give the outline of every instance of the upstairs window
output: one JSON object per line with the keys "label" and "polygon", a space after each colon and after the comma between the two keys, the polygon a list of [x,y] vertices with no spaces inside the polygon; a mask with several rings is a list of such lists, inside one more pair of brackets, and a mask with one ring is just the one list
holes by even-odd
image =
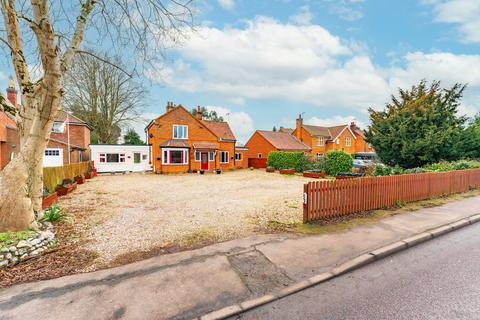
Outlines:
{"label": "upstairs window", "polygon": [[63,133],[64,131],[65,123],[63,122],[54,122],[52,129],[52,132],[57,133]]}
{"label": "upstairs window", "polygon": [[220,163],[228,163],[229,161],[229,152],[225,151],[221,151],[220,154]]}
{"label": "upstairs window", "polygon": [[324,138],[319,137],[317,140],[317,146],[323,146],[325,145]]}
{"label": "upstairs window", "polygon": [[348,147],[352,146],[351,145],[351,138],[350,137],[346,137],[345,140],[345,145]]}
{"label": "upstairs window", "polygon": [[186,125],[173,125],[173,138],[176,139],[188,139],[188,126]]}

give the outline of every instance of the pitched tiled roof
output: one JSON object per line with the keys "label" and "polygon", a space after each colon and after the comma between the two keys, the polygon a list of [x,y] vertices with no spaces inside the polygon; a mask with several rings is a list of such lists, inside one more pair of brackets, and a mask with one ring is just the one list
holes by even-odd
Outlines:
{"label": "pitched tiled roof", "polygon": [[306,151],[312,150],[312,149],[302,142],[297,138],[289,133],[283,132],[264,131],[258,130],[257,132],[261,135],[278,150]]}
{"label": "pitched tiled roof", "polygon": [[160,147],[172,147],[185,148],[189,148],[189,146],[184,142],[186,141],[175,139],[171,139],[165,141],[160,144]]}
{"label": "pitched tiled roof", "polygon": [[[350,126],[346,124],[344,125],[335,126],[327,127],[322,126],[306,125],[302,125],[303,128],[313,136],[319,136],[324,137],[328,139],[335,139],[341,132],[349,127]],[[362,135],[361,132],[360,135]]]}
{"label": "pitched tiled roof", "polygon": [[[59,122],[63,122],[66,121],[67,117],[67,112],[63,110],[59,110],[55,119],[55,121]],[[84,124],[86,124],[86,122],[71,114],[68,114],[68,119],[69,123]]]}
{"label": "pitched tiled roof", "polygon": [[295,131],[293,130],[295,129],[289,128],[280,127],[278,131],[281,132],[283,132],[291,134]]}
{"label": "pitched tiled roof", "polygon": [[216,135],[220,138],[224,140],[236,140],[235,136],[231,130],[229,124],[226,122],[219,122],[215,121],[201,120],[202,123],[210,130]]}
{"label": "pitched tiled roof", "polygon": [[5,126],[8,127],[16,129],[17,128],[16,123],[13,119],[10,118],[7,114],[2,111],[0,111],[0,124]]}

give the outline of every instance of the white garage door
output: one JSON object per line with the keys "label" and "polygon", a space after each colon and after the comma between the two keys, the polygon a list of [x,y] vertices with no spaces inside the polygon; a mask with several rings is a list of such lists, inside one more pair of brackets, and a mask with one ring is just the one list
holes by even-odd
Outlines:
{"label": "white garage door", "polygon": [[44,155],[43,164],[44,167],[50,167],[63,166],[63,149],[57,148],[47,148],[45,151]]}

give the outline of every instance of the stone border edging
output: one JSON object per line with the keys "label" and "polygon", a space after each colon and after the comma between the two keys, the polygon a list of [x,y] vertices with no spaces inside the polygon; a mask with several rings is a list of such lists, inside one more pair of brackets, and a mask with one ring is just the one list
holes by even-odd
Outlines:
{"label": "stone border edging", "polygon": [[194,319],[199,320],[209,320],[224,319],[236,315],[254,308],[274,301],[316,285],[380,259],[402,250],[412,247],[450,232],[475,223],[480,221],[480,214],[476,214],[436,228],[435,228],[387,245],[356,257],[337,266],[330,272],[321,273],[304,280],[298,282],[282,289],[277,292],[251,299],[216,310]]}

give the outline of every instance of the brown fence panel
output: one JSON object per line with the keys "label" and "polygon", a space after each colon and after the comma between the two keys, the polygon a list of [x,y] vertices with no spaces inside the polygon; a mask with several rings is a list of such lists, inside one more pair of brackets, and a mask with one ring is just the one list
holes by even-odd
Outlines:
{"label": "brown fence panel", "polygon": [[252,168],[267,168],[267,159],[265,158],[249,158],[248,161],[248,167]]}
{"label": "brown fence panel", "polygon": [[[304,211],[303,218],[304,222],[312,221],[327,217],[347,215],[353,213],[393,206],[399,202],[408,202],[428,199],[454,193],[465,192],[471,189],[480,187],[480,169],[472,169],[437,173],[426,173],[379,177],[369,177],[354,179],[319,181],[310,182],[304,185]],[[249,165],[251,160],[264,160],[262,159],[249,159]]]}

